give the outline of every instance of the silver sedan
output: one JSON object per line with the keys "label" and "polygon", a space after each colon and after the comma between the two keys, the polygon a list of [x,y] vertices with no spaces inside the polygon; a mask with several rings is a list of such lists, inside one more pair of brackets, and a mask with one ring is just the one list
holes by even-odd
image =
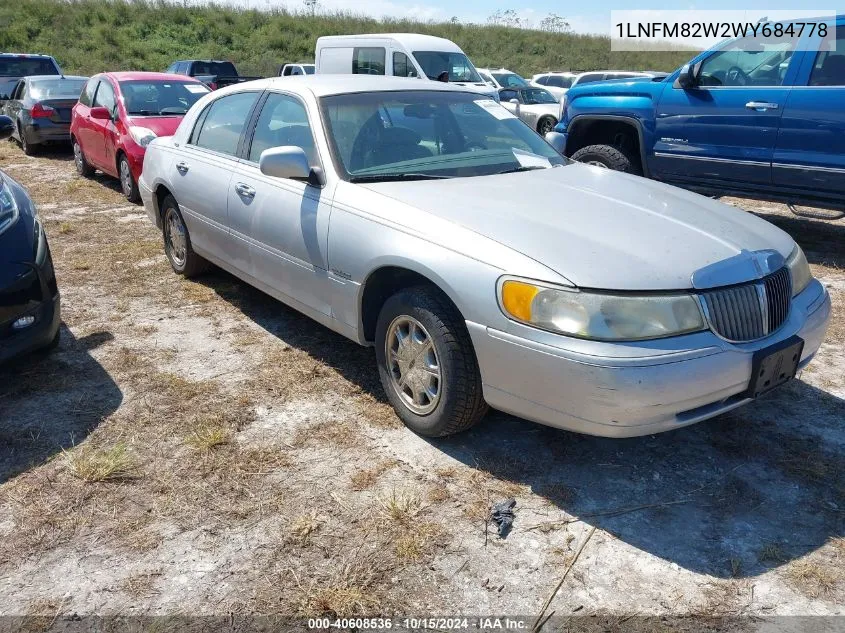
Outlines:
{"label": "silver sedan", "polygon": [[175,272],[192,277],[214,263],[361,345],[374,345],[382,384],[399,417],[415,432],[435,437],[467,429],[481,419],[489,406],[545,424],[601,436],[634,436],[675,429],[733,409],[790,380],[812,359],[823,339],[830,315],[830,295],[812,275],[802,251],[786,233],[757,217],[709,199],[653,181],[568,161],[500,104],[457,86],[382,77],[313,76],[249,82],[207,94],[192,107],[173,137],[155,139],[148,147],[139,186],[150,219],[163,231],[165,252]]}

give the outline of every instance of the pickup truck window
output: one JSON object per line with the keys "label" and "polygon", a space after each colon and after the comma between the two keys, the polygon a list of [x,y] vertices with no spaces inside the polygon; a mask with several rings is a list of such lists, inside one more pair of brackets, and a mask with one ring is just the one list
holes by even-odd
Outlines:
{"label": "pickup truck window", "polygon": [[774,43],[761,43],[753,38],[746,38],[729,44],[724,48],[714,53],[703,61],[700,74],[700,85],[712,87],[729,86],[781,86],[795,47],[795,41],[778,41]]}
{"label": "pickup truck window", "polygon": [[845,26],[838,26],[836,30],[835,39],[830,35],[823,40],[815,61],[809,82],[809,86],[845,86]]}
{"label": "pickup truck window", "polygon": [[190,75],[194,75],[239,76],[235,67],[231,62],[219,62],[215,61],[211,62],[197,61],[192,64]]}

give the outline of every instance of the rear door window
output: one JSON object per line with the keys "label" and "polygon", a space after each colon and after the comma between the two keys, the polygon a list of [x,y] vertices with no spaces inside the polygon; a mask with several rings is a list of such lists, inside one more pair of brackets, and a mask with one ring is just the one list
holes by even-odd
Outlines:
{"label": "rear door window", "polygon": [[417,77],[418,75],[416,70],[413,64],[405,53],[396,51],[398,52],[393,52],[392,58],[393,64],[393,75],[400,77]]}
{"label": "rear door window", "polygon": [[100,80],[97,76],[89,80],[79,98],[79,102],[83,105],[90,107],[93,105],[94,96],[96,92],[97,86]]}
{"label": "rear door window", "polygon": [[352,74],[385,75],[385,64],[386,52],[384,47],[355,47],[353,51],[352,68]]}
{"label": "rear door window", "polygon": [[218,99],[211,103],[205,112],[200,116],[192,134],[191,143],[199,147],[229,155],[236,156],[241,135],[257,97],[257,93],[250,92],[232,94]]}
{"label": "rear door window", "polygon": [[829,35],[823,40],[816,57],[809,81],[809,86],[845,86],[845,25],[841,25],[836,28],[835,39],[832,30],[829,30]]}

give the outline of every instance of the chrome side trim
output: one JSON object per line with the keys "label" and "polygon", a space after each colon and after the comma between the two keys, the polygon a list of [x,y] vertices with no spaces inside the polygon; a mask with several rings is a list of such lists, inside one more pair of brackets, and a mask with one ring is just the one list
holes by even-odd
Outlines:
{"label": "chrome side trim", "polygon": [[706,162],[740,164],[756,166],[763,166],[767,167],[772,166],[770,162],[755,161],[739,159],[733,159],[697,156],[686,154],[662,152],[654,152],[654,156],[665,158],[678,158],[688,160],[696,160]]}
{"label": "chrome side trim", "polygon": [[776,163],[772,162],[772,168],[791,169],[795,169],[825,172],[832,173],[845,174],[845,168],[841,168],[817,166],[796,164]]}

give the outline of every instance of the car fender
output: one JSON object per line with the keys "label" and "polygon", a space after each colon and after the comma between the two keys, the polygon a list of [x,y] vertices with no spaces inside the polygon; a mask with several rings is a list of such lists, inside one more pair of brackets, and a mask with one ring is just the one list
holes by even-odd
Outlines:
{"label": "car fender", "polygon": [[648,178],[649,172],[647,158],[647,147],[651,147],[650,143],[653,136],[653,130],[649,129],[647,132],[642,118],[634,115],[610,114],[576,114],[569,119],[566,130],[568,139],[572,139],[572,132],[576,125],[584,122],[601,121],[610,121],[623,122],[630,125],[635,129],[638,139],[639,153],[643,170],[643,175]]}

